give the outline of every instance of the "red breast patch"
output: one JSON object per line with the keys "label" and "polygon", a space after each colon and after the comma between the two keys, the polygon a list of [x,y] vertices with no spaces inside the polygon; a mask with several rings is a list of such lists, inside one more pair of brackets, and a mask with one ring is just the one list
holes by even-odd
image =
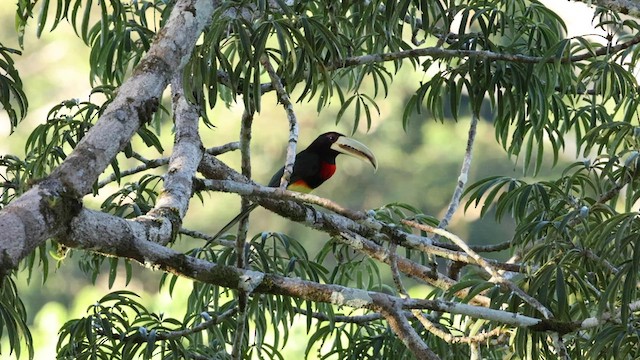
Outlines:
{"label": "red breast patch", "polygon": [[330,178],[335,172],[336,170],[336,165],[334,164],[323,163],[321,165],[320,174],[321,178],[325,180]]}

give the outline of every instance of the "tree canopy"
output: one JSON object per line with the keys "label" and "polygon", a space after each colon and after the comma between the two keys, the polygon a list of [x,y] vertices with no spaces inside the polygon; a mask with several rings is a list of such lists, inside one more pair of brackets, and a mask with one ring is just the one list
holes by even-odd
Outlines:
{"label": "tree canopy", "polygon": [[[1,155],[2,199],[0,214],[0,326],[2,353],[33,359],[33,340],[15,278],[40,273],[45,281],[57,275],[49,268],[76,264],[93,280],[106,272],[110,286],[122,273],[127,282],[145,272],[161,272],[160,288],[188,301],[182,319],[154,311],[131,289],[107,292],[81,317],[70,320],[59,329],[57,356],[63,359],[200,359],[283,358],[296,322],[306,325],[306,357],[351,359],[640,358],[640,221],[638,217],[640,146],[639,97],[636,64],[640,55],[640,6],[634,2],[596,1],[591,24],[598,32],[569,37],[563,18],[539,1],[511,0],[452,1],[440,0],[361,1],[73,0],[18,0],[14,26],[19,48],[4,47],[8,33],[0,38],[0,101],[12,132],[27,115],[30,102],[15,61],[23,54],[26,30],[34,27],[37,37],[69,25],[90,50],[88,79],[92,88],[88,100],[60,99],[24,141],[25,155]],[[415,122],[463,123],[468,129],[454,180],[447,184],[449,201],[443,212],[429,212],[420,205],[430,192],[405,188],[422,180],[398,177],[391,186],[405,189],[416,204],[386,198],[373,209],[353,210],[338,199],[286,191],[296,153],[305,145],[297,139],[320,120],[301,120],[298,110],[306,104],[350,130],[365,143],[380,128],[403,128],[416,143],[425,135],[412,129]],[[219,202],[217,193],[239,194],[242,209],[256,204],[319,235],[324,243],[313,253],[304,235],[272,231],[268,226],[256,234],[249,233],[250,218],[241,219],[237,230],[216,238],[217,229],[196,230],[186,221],[200,202],[206,206],[208,218],[226,217],[231,197]],[[252,139],[259,134],[254,119],[275,108],[282,119],[278,145],[286,154],[281,188],[268,188],[253,180],[252,171],[264,154],[252,150]],[[490,125],[503,162],[523,167],[519,176],[491,172],[470,180],[480,125]],[[469,223],[476,208],[482,217],[514,224],[508,238],[474,246],[449,226],[454,215]],[[410,150],[401,148],[380,162],[418,173],[417,166],[401,157]],[[239,123],[239,133],[232,142],[222,141],[215,131],[222,120]],[[391,101],[403,103],[394,119],[375,123],[384,106]],[[341,187],[366,198],[362,178]],[[191,286],[188,295],[175,291],[178,282],[187,280]],[[233,150],[240,153],[240,170],[227,156]],[[408,93],[395,90],[399,80]],[[134,272],[134,262],[147,268]],[[203,139],[215,139],[209,148]]]}

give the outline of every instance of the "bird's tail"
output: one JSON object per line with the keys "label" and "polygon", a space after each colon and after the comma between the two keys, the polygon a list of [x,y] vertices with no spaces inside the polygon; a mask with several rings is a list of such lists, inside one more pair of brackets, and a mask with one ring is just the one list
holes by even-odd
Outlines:
{"label": "bird's tail", "polygon": [[258,205],[257,203],[253,203],[248,206],[245,210],[241,212],[230,221],[224,226],[210,239],[206,242],[202,248],[203,249],[207,248],[211,243],[215,241],[221,236],[232,228],[236,224],[241,220],[247,217]]}

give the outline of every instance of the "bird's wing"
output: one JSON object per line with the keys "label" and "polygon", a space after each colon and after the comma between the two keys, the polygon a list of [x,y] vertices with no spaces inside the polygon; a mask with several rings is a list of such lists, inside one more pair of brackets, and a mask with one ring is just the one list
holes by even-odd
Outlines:
{"label": "bird's wing", "polygon": [[[293,184],[299,180],[312,176],[319,171],[319,166],[318,155],[310,152],[302,151],[296,157],[294,164],[294,168],[290,179],[289,184]],[[278,187],[284,172],[284,166],[275,173],[268,184],[269,187]]]}

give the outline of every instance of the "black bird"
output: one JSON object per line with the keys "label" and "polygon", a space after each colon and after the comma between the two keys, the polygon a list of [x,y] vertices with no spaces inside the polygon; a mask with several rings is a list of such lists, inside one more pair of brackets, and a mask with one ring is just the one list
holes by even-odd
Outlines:
{"label": "black bird", "polygon": [[[305,149],[296,155],[293,169],[287,189],[304,193],[309,193],[333,176],[336,170],[336,157],[342,153],[359,159],[368,162],[377,170],[377,160],[372,152],[363,144],[342,134],[335,132],[327,132],[319,136]],[[226,225],[210,240],[206,243],[204,247],[228,230],[257,207],[257,203],[255,203],[239,214]],[[268,185],[270,187],[278,187],[284,172],[284,166],[273,175]]]}

